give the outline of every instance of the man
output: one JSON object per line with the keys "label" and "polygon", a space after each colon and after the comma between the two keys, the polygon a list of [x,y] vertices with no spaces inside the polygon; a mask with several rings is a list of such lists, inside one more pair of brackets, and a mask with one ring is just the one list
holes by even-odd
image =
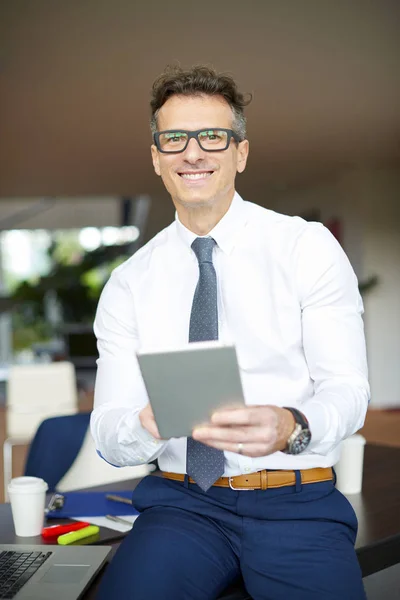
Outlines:
{"label": "man", "polygon": [[[202,66],[190,70],[168,69],[154,82],[152,99],[153,163],[176,207],[176,220],[115,271],[103,291],[94,325],[100,354],[91,427],[97,447],[104,459],[115,465],[137,465],[157,459],[165,477],[146,477],[133,492],[133,504],[142,512],[106,573],[99,598],[180,599],[216,599],[230,583],[242,574],[248,592],[254,600],[365,599],[354,547],[357,525],[355,514],[345,497],[336,490],[332,471],[341,441],[362,427],[369,398],[361,301],[354,272],[338,243],[322,225],[279,214],[242,200],[235,190],[235,175],[244,171],[249,151],[243,109],[246,103],[232,78]],[[140,346],[177,347],[204,339],[217,339],[236,345],[246,404],[245,408],[228,408],[214,413],[209,424],[195,429],[191,437],[161,441],[135,357]]]}

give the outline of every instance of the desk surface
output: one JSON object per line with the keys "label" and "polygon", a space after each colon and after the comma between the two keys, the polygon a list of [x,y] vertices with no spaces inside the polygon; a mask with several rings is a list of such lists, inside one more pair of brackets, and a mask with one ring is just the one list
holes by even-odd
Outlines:
{"label": "desk surface", "polygon": [[[359,529],[356,544],[357,553],[364,577],[385,568],[400,562],[400,448],[394,448],[368,444],[365,449],[363,489],[361,494],[349,495],[348,498],[355,510],[359,523]],[[43,543],[41,538],[19,538],[15,536],[9,504],[2,504],[0,508],[0,539],[2,543]],[[113,490],[134,489],[140,480],[132,480],[90,489],[94,490]],[[122,535],[118,532],[112,532],[116,534],[114,541],[108,540],[102,543],[113,546],[115,552]],[[89,600],[95,597],[93,585],[84,596],[85,600]]]}
{"label": "desk surface", "polygon": [[357,515],[359,525],[356,548],[363,575],[365,576],[400,562],[400,448],[389,447],[369,444],[365,447],[365,455],[363,485],[362,493],[347,496]]}

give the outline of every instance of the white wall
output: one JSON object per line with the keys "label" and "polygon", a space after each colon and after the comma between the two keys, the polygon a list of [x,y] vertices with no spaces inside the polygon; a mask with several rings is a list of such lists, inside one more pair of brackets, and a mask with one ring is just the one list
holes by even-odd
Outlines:
{"label": "white wall", "polygon": [[380,284],[365,297],[365,319],[369,352],[370,378],[373,397],[373,406],[393,407],[400,406],[400,172],[377,172],[364,179],[365,234],[364,250],[366,275],[377,273],[380,278]]}
{"label": "white wall", "polygon": [[313,208],[320,209],[323,222],[334,216],[343,219],[343,245],[360,281],[376,275],[380,278],[378,285],[364,294],[365,313],[364,318],[368,352],[371,392],[371,407],[379,408],[400,407],[400,171],[387,169],[375,170],[358,169],[345,173],[331,182],[302,189],[281,192],[268,200],[268,207],[287,214],[301,214]]}

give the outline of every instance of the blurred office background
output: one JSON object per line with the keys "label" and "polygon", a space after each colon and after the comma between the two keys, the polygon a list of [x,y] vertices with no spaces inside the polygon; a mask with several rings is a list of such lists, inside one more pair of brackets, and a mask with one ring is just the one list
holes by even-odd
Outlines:
{"label": "blurred office background", "polygon": [[[237,179],[237,189],[244,198],[274,210],[324,222],[344,246],[358,277],[364,301],[372,399],[365,432],[369,440],[400,445],[400,280],[400,3],[396,0],[304,1],[233,0],[196,3],[186,0],[135,2],[131,0],[34,0],[3,0],[0,9],[0,442],[6,437],[7,381],[12,365],[73,363],[78,396],[77,410],[91,410],[96,354],[92,325],[98,296],[112,269],[174,218],[173,206],[150,165],[149,94],[152,82],[168,63],[178,62],[185,67],[201,62],[232,73],[243,91],[252,92],[253,100],[246,112],[251,151],[247,171]],[[15,450],[14,475],[22,471],[26,447]]]}

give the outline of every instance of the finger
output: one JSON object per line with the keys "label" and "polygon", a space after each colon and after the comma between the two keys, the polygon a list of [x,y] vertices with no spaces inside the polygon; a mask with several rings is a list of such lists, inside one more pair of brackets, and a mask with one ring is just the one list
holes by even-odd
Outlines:
{"label": "finger", "polygon": [[154,415],[153,410],[150,403],[148,403],[145,408],[144,410],[145,414],[146,414],[150,417],[154,418]]}
{"label": "finger", "polygon": [[241,402],[236,401],[232,401],[231,403],[225,404],[217,409],[216,408],[216,412],[219,412],[236,410],[244,408],[243,403]]}
{"label": "finger", "polygon": [[156,422],[154,418],[155,417],[149,417],[147,418],[146,418],[143,424],[143,425],[149,432],[152,436],[158,439],[161,439]]}
{"label": "finger", "polygon": [[266,427],[254,426],[232,427],[225,427],[209,426],[207,427],[200,427],[193,430],[192,435],[193,438],[204,443],[224,442],[231,443],[242,443],[246,442],[267,443],[275,439],[275,430]]}
{"label": "finger", "polygon": [[[270,444],[249,442],[242,445],[240,455],[251,457],[255,457],[266,456],[271,453],[275,452],[275,448]],[[238,454],[238,443],[234,443],[220,442],[217,441],[212,443],[205,443],[209,446],[220,450],[233,452]]]}
{"label": "finger", "polygon": [[260,409],[266,407],[245,407],[241,408],[238,408],[226,410],[220,410],[214,413],[211,418],[211,423],[217,425],[225,426],[244,425],[256,425],[260,423],[261,419],[264,421],[268,413],[261,412]]}

